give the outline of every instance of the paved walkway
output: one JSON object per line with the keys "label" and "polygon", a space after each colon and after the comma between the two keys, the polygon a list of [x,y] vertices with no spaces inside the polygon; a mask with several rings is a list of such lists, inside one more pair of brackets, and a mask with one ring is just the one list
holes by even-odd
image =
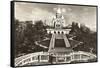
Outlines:
{"label": "paved walkway", "polygon": [[71,47],[70,46],[69,42],[65,34],[52,34],[51,41],[50,39],[49,51],[48,52],[52,51],[55,47],[55,41],[56,43],[55,39],[64,39],[65,45],[66,45],[65,48],[67,47]]}
{"label": "paved walkway", "polygon": [[49,48],[48,52],[49,52],[54,48],[55,38],[55,34],[52,34],[52,36],[50,42]]}
{"label": "paved walkway", "polygon": [[38,43],[38,41],[35,41],[35,44],[39,46],[47,49],[48,47]]}
{"label": "paved walkway", "polygon": [[70,47],[70,45],[68,40],[66,36],[67,35],[63,35],[63,36],[65,43],[66,47]]}

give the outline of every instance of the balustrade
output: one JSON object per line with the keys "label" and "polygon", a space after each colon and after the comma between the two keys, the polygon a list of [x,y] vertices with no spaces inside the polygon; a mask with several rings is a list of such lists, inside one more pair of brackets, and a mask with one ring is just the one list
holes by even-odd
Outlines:
{"label": "balustrade", "polygon": [[[89,60],[90,59],[95,59],[96,57],[96,55],[86,52],[80,51],[76,52],[73,52],[69,54],[65,54],[61,56],[59,55],[52,55],[55,57],[55,61],[53,62],[58,63],[65,63],[63,62],[67,63],[71,63],[73,61],[84,61],[84,62]],[[38,53],[34,53],[23,56],[20,57],[15,59],[15,66],[22,66],[26,64],[33,63],[38,63],[42,62],[40,63],[45,62],[49,63],[49,56],[50,56],[48,52],[36,52]],[[57,61],[61,58],[63,61],[61,62]]]}

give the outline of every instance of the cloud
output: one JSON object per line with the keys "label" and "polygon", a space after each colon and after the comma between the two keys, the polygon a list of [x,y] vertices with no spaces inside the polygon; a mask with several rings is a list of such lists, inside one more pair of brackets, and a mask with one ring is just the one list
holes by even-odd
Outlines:
{"label": "cloud", "polygon": [[31,3],[20,2],[16,2],[15,5],[15,18],[20,20],[22,21],[31,20],[33,21],[43,19],[41,20],[46,20],[46,23],[51,25],[53,24],[52,22],[53,16],[54,18],[56,11],[55,13],[56,8],[60,8],[63,9],[64,13],[63,11],[63,15],[64,17],[66,22],[63,24],[66,25],[70,24],[74,21],[78,23],[83,24],[83,23],[93,30],[95,31],[96,29],[96,7],[81,6],[66,5],[61,5],[49,4]]}

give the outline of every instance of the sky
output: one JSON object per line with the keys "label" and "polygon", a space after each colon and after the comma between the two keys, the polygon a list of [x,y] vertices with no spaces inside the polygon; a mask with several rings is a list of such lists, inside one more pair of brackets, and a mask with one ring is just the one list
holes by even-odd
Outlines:
{"label": "sky", "polygon": [[27,21],[28,19],[28,21],[32,20],[30,21],[42,20],[46,22],[46,24],[53,25],[52,20],[55,15],[56,11],[56,8],[58,8],[62,9],[62,13],[65,20],[64,26],[65,24],[65,26],[72,23],[73,21],[81,24],[84,24],[88,27],[93,31],[96,31],[96,16],[97,18],[96,13],[96,7],[85,6],[69,5],[64,5],[50,4],[36,3],[20,2],[16,2],[15,5],[15,18],[21,21]]}

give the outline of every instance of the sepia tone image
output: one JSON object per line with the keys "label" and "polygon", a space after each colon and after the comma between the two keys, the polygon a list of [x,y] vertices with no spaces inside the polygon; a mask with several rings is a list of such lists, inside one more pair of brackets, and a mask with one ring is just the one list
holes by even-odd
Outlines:
{"label": "sepia tone image", "polygon": [[46,3],[28,2],[20,2],[16,1],[15,3],[14,1],[14,16],[15,34],[15,42],[14,49],[13,49],[15,53],[14,54],[14,65],[17,66],[27,66],[42,65],[65,64],[81,63],[92,62],[97,62],[97,6],[76,5],[66,4],[62,4]]}

